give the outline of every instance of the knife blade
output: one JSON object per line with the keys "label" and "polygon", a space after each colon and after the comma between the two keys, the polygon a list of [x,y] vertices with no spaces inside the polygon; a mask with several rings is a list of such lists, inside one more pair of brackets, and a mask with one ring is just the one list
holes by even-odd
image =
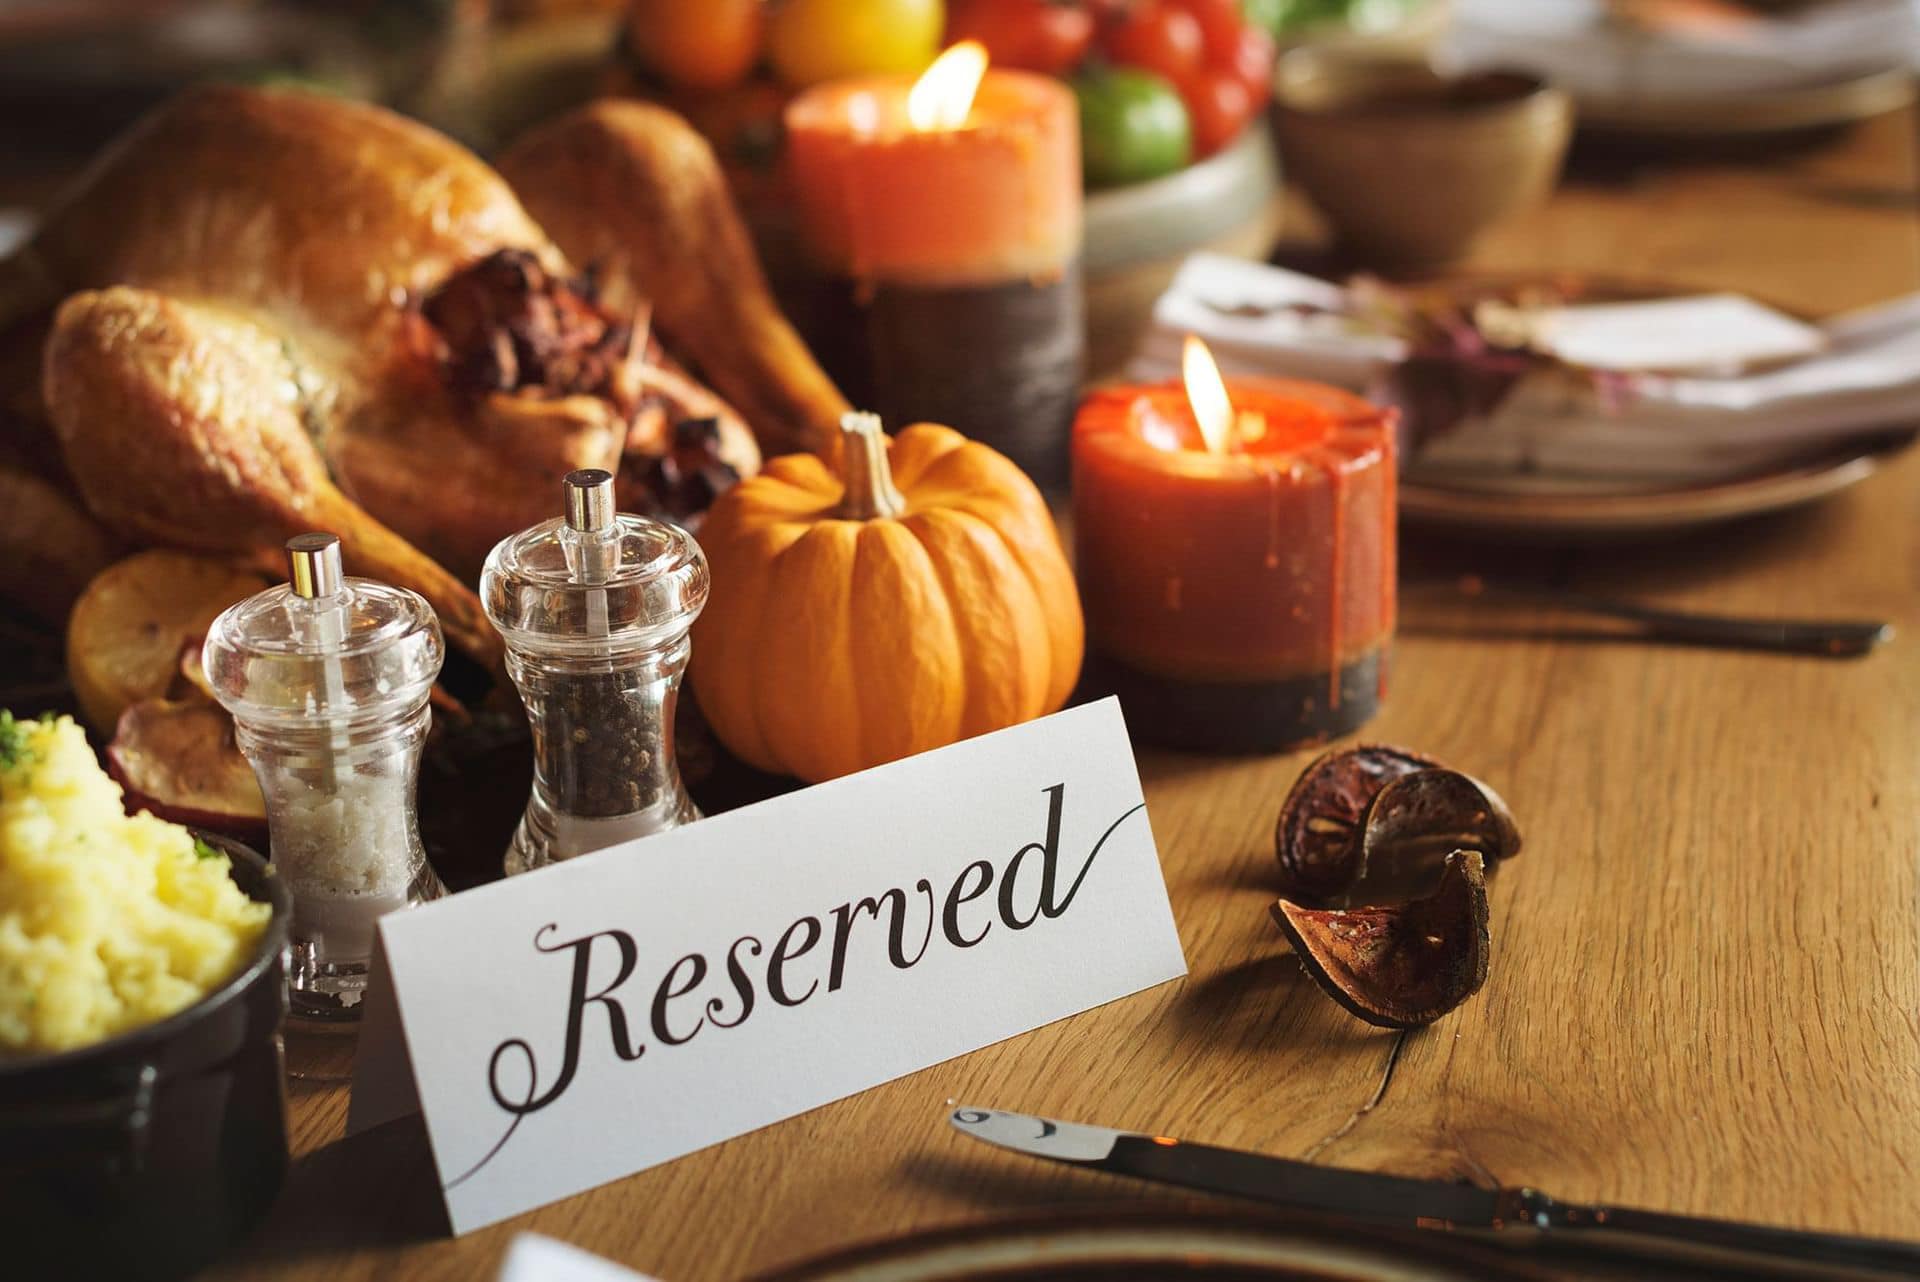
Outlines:
{"label": "knife blade", "polygon": [[1778,1275],[1865,1278],[1920,1277],[1920,1244],[1804,1231],[1627,1208],[1563,1203],[1530,1188],[1486,1189],[1468,1185],[1332,1167],[1156,1136],[965,1105],[950,1110],[949,1121],[957,1131],[995,1146],[1052,1161],[1150,1181],[1404,1227],[1520,1236],[1543,1245],[1566,1245]]}

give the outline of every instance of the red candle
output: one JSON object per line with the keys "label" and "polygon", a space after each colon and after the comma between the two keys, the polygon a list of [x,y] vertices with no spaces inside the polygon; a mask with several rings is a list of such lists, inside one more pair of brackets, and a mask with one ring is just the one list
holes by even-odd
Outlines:
{"label": "red candle", "polygon": [[[787,161],[804,241],[818,267],[868,288],[884,285],[955,286],[1059,278],[1078,254],[1081,240],[1081,192],[1077,109],[1072,94],[1058,80],[1023,72],[985,69],[984,50],[969,62],[961,45],[917,83],[905,77],[873,77],[831,82],[806,91],[786,108]],[[949,70],[960,73],[954,110],[938,100],[916,115],[915,94],[943,87],[934,77]]]}
{"label": "red candle", "polygon": [[1078,573],[1087,621],[1091,675],[1121,694],[1136,735],[1176,746],[1236,750],[1278,750],[1348,732],[1369,719],[1383,693],[1395,611],[1395,470],[1392,413],[1330,386],[1287,380],[1242,379],[1222,384],[1203,345],[1189,339],[1188,382],[1101,389],[1082,402],[1073,437],[1073,491]]}
{"label": "red candle", "polygon": [[801,245],[817,279],[798,312],[813,347],[848,396],[895,426],[923,420],[949,424],[1005,453],[1045,486],[1065,482],[1068,434],[1082,379],[1085,323],[1079,266],[1082,214],[1078,113],[1072,93],[1058,79],[1019,71],[987,70],[985,47],[961,41],[919,77],[865,77],[815,86],[786,109],[787,160]]}

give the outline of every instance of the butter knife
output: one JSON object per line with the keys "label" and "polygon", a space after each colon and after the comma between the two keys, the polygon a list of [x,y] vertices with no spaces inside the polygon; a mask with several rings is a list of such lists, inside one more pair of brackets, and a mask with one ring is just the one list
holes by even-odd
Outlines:
{"label": "butter knife", "polygon": [[1865,1238],[1623,1208],[1563,1203],[1530,1188],[1485,1189],[1469,1185],[1322,1166],[1248,1152],[998,1110],[962,1106],[952,1110],[948,1120],[959,1132],[999,1147],[1066,1164],[1157,1182],[1408,1228],[1485,1233],[1515,1244],[1563,1245],[1763,1274],[1832,1278],[1920,1277],[1920,1243]]}

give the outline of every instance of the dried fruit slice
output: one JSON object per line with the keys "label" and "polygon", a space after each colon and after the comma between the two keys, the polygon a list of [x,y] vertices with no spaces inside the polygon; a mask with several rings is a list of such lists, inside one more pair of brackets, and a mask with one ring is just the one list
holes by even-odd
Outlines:
{"label": "dried fruit slice", "polygon": [[1349,903],[1376,905],[1403,901],[1432,893],[1448,853],[1461,849],[1480,852],[1488,870],[1519,852],[1522,837],[1504,801],[1489,787],[1475,778],[1446,768],[1415,771],[1388,782],[1375,796],[1361,821],[1361,873],[1346,894]]}
{"label": "dried fruit slice", "polygon": [[105,754],[109,772],[124,788],[129,810],[145,810],[171,821],[220,832],[254,844],[266,838],[265,805],[252,769],[234,742],[232,722],[221,707],[196,697],[182,700],[147,699],[133,704],[125,710]]}
{"label": "dried fruit slice", "polygon": [[178,654],[176,678],[165,693],[167,697],[190,698],[196,691],[207,700],[217,702],[217,698],[205,670],[203,662],[204,635],[195,634],[182,643]]}
{"label": "dried fruit slice", "polygon": [[1281,898],[1272,908],[1273,918],[1290,939],[1307,972],[1339,1003],[1363,1020],[1382,1027],[1407,1028],[1427,1025],[1460,1005],[1480,989],[1488,974],[1490,945],[1483,859],[1477,851],[1455,851],[1448,856],[1433,894],[1397,905],[1346,909],[1309,908]]}
{"label": "dried fruit slice", "polygon": [[1388,783],[1417,771],[1437,767],[1440,763],[1422,755],[1389,745],[1367,744],[1329,751],[1307,766],[1284,801],[1276,826],[1276,850],[1283,873],[1282,895],[1299,902],[1326,904],[1347,892],[1365,870],[1360,825],[1371,803]]}
{"label": "dried fruit slice", "polygon": [[92,579],[75,605],[68,624],[66,664],[82,714],[100,734],[115,733],[122,713],[134,702],[164,695],[178,674],[180,648],[190,638],[204,634],[213,618],[225,607],[263,588],[266,580],[225,560],[156,548],[134,554],[107,567]]}

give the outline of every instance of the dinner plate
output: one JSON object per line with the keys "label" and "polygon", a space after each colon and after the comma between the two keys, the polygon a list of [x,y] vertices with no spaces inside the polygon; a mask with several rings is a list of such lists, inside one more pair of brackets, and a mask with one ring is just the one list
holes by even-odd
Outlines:
{"label": "dinner plate", "polygon": [[[1743,475],[1706,480],[1665,483],[1522,471],[1423,468],[1417,457],[1408,462],[1397,494],[1401,519],[1426,528],[1540,544],[1586,544],[1640,540],[1741,519],[1782,512],[1832,496],[1865,480],[1915,439],[1917,428],[1890,424],[1886,430]],[[1703,292],[1675,284],[1568,271],[1564,273],[1471,273],[1439,276],[1409,285],[1418,294],[1455,301],[1505,296],[1532,285],[1550,288],[1572,303],[1640,302]],[[1756,300],[1804,321],[1807,316],[1764,299]]]}
{"label": "dinner plate", "polygon": [[941,1229],[852,1248],[765,1276],[760,1282],[957,1282],[962,1278],[1001,1282],[1358,1282],[1505,1282],[1537,1277],[1439,1235],[1331,1228],[1279,1220],[1158,1211],[1124,1213],[1063,1213]]}
{"label": "dinner plate", "polygon": [[1625,489],[1562,478],[1491,472],[1452,483],[1414,477],[1403,479],[1398,498],[1402,520],[1428,527],[1535,543],[1586,543],[1637,540],[1792,509],[1832,495],[1859,483],[1914,440],[1914,433],[1909,432],[1739,478],[1704,483]]}
{"label": "dinner plate", "polygon": [[1577,127],[1582,133],[1697,140],[1770,136],[1841,125],[1911,105],[1916,91],[1912,74],[1905,66],[1859,71],[1798,85],[1761,91],[1696,95],[1661,93],[1615,97],[1584,95],[1577,96]]}

